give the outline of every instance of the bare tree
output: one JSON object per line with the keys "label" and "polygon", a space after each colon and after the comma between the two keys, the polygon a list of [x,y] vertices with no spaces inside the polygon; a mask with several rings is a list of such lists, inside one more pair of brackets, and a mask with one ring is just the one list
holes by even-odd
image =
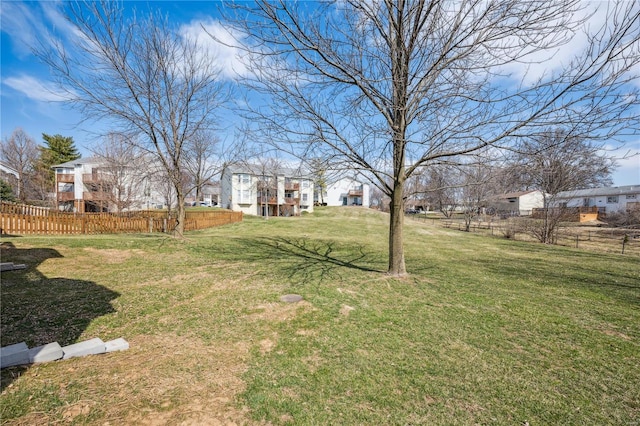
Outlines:
{"label": "bare tree", "polygon": [[249,35],[244,44],[253,55],[251,86],[272,98],[270,106],[248,112],[264,140],[300,156],[337,156],[357,170],[367,172],[391,200],[389,235],[389,274],[406,274],[403,243],[403,214],[405,182],[411,175],[434,163],[475,153],[487,147],[509,146],[517,136],[538,134],[550,124],[570,123],[577,133],[605,139],[630,129],[638,133],[638,90],[629,83],[638,77],[630,70],[639,63],[640,8],[636,2],[605,3],[603,26],[588,33],[586,50],[556,62],[562,66],[537,75],[508,75],[516,67],[530,66],[532,71],[585,28],[580,0],[431,1],[413,0],[342,1],[319,3],[259,0],[254,3],[232,3],[228,6],[241,9],[235,24]]}
{"label": "bare tree", "polygon": [[313,180],[314,187],[314,191],[316,194],[317,202],[321,205],[325,205],[325,201],[324,198],[327,192],[329,174],[330,174],[329,168],[330,166],[328,159],[319,158],[315,157],[305,161],[309,168],[310,174]]}
{"label": "bare tree", "polygon": [[484,204],[490,196],[494,194],[495,188],[493,184],[494,176],[494,170],[489,162],[482,162],[472,165],[468,165],[461,170],[463,187],[462,185],[459,203],[464,217],[465,231],[469,232],[473,219],[480,215]]}
{"label": "bare tree", "polygon": [[144,186],[148,170],[148,166],[145,161],[145,156],[137,149],[136,144],[129,140],[127,136],[119,133],[111,133],[105,137],[98,147],[93,150],[94,155],[102,164],[95,172],[98,178],[94,181],[100,186],[101,192],[105,195],[108,209],[120,212],[124,210],[141,207],[143,201],[141,197],[145,193]]}
{"label": "bare tree", "polygon": [[225,97],[224,83],[219,78],[220,73],[214,57],[196,40],[178,32],[165,17],[155,14],[145,17],[125,18],[121,3],[116,1],[65,3],[67,17],[75,32],[75,46],[67,48],[58,42],[52,50],[43,48],[37,53],[48,65],[57,78],[71,103],[89,119],[107,119],[116,125],[144,151],[152,153],[163,167],[176,195],[177,223],[174,232],[181,236],[184,229],[184,152],[186,144],[201,131],[212,128],[212,122]]}
{"label": "bare tree", "polygon": [[513,164],[508,168],[516,186],[527,189],[537,189],[543,191],[544,209],[541,226],[529,226],[527,230],[543,243],[554,243],[557,229],[562,220],[566,218],[566,213],[563,208],[555,203],[559,192],[611,185],[611,174],[615,167],[614,161],[603,152],[599,144],[595,144],[564,128],[556,128],[536,137],[523,139],[517,149]]}
{"label": "bare tree", "polygon": [[433,166],[421,173],[413,176],[416,180],[415,195],[431,206],[436,210],[442,213],[445,217],[450,218],[459,206],[459,194],[462,184],[460,169],[450,166],[438,165]]}
{"label": "bare tree", "polygon": [[262,155],[256,155],[249,160],[245,165],[257,178],[256,184],[256,192],[258,196],[260,211],[257,213],[267,219],[271,216],[280,216],[281,210],[279,195],[282,196],[285,194],[279,194],[279,175],[282,175],[281,170],[283,166],[281,160],[271,157],[266,157]]}
{"label": "bare tree", "polygon": [[195,195],[196,201],[201,201],[203,196],[203,189],[207,185],[212,184],[214,178],[221,175],[224,169],[240,161],[239,156],[243,150],[241,146],[234,144],[225,144],[215,135],[209,131],[202,131],[195,134],[185,145],[184,158],[185,169],[191,180],[191,185],[187,191],[188,192],[195,190]]}
{"label": "bare tree", "polygon": [[0,148],[0,158],[18,174],[15,184],[14,191],[20,201],[24,203],[28,197],[28,193],[27,189],[32,179],[35,165],[39,157],[39,153],[38,146],[33,138],[26,133],[23,129],[18,127],[14,130],[10,136],[3,139]]}

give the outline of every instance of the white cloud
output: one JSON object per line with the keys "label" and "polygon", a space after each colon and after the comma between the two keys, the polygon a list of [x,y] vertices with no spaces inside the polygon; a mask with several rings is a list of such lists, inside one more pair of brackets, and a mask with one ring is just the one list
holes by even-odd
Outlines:
{"label": "white cloud", "polygon": [[71,99],[70,94],[58,91],[55,85],[51,83],[41,81],[31,76],[26,75],[22,75],[18,77],[9,77],[3,80],[3,84],[7,85],[17,91],[21,92],[29,98],[36,101],[55,102],[66,101]]}
{"label": "white cloud", "polygon": [[25,58],[31,54],[31,49],[36,45],[37,39],[37,35],[36,24],[42,20],[34,15],[33,10],[22,3],[1,1],[0,6],[0,14],[2,22],[2,31],[9,35],[13,43],[13,50],[16,55],[21,58]]}
{"label": "white cloud", "polygon": [[248,72],[247,64],[243,60],[243,55],[241,50],[236,47],[239,43],[240,33],[216,20],[210,19],[206,21],[194,20],[188,24],[181,26],[179,31],[182,36],[196,41],[200,47],[206,51],[208,55],[216,60],[222,78],[233,80],[239,77],[246,76]]}

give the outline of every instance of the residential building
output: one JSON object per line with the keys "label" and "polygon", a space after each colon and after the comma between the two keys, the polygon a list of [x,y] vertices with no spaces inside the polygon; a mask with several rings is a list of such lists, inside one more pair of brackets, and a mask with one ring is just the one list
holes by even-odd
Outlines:
{"label": "residential building", "polygon": [[486,202],[486,209],[502,215],[516,216],[526,216],[531,215],[533,209],[542,208],[544,207],[544,196],[542,191],[538,190],[530,190],[532,191],[513,192],[493,197]]}
{"label": "residential building", "polygon": [[252,164],[240,166],[230,166],[223,171],[221,178],[221,185],[220,206],[236,211],[241,211],[246,214],[262,216],[298,216],[302,211],[313,212],[313,199],[314,187],[312,178],[299,170],[280,167],[273,168]]}
{"label": "residential building", "polygon": [[316,196],[318,202],[323,202],[329,206],[359,206],[370,207],[370,189],[369,184],[360,181],[354,178],[344,177],[335,180],[328,184],[326,188],[326,193],[322,197]]}
{"label": "residential building", "polygon": [[628,185],[630,186],[608,187],[595,188],[567,191],[559,193],[554,197],[554,201],[552,207],[596,207],[599,213],[608,213],[616,211],[621,211],[630,210],[634,208],[640,208],[640,185]]}
{"label": "residential building", "polygon": [[163,205],[163,197],[154,190],[149,182],[148,176],[143,175],[142,167],[133,165],[117,167],[109,164],[105,160],[94,157],[87,157],[52,166],[55,171],[55,198],[59,210],[82,213],[89,212],[108,212],[134,210],[148,208],[152,206]]}

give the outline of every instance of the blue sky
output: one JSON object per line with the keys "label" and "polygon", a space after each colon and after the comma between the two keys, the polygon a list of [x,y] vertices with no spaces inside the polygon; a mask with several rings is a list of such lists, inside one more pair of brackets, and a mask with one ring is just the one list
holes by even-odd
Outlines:
{"label": "blue sky", "polygon": [[[26,2],[1,0],[0,6],[1,34],[1,69],[0,73],[1,85],[1,136],[7,138],[16,127],[21,127],[38,143],[42,143],[42,133],[72,136],[83,156],[89,156],[91,147],[99,141],[94,123],[82,123],[80,114],[67,107],[56,94],[52,78],[47,69],[31,52],[31,47],[37,43],[38,37],[53,28],[64,33],[66,24],[60,12],[61,3],[57,1],[30,1]],[[220,24],[216,17],[219,3],[212,1],[127,1],[124,6],[129,10],[145,11],[149,8],[166,13],[175,24],[185,31],[202,31],[201,24],[206,26],[214,33]],[[223,52],[229,71],[237,66],[232,64],[234,52]]]}
{"label": "blue sky", "polygon": [[[31,47],[41,35],[46,34],[53,28],[64,31],[66,25],[60,13],[60,2],[54,1],[26,2],[2,0],[0,4],[1,35],[0,104],[1,117],[0,132],[3,138],[9,136],[16,127],[21,127],[38,142],[42,143],[41,133],[71,135],[84,156],[90,155],[90,147],[98,142],[95,135],[95,124],[83,123],[79,114],[65,107],[53,89],[53,83],[47,68],[31,53]],[[124,4],[127,9],[158,9],[168,14],[173,23],[180,26],[182,31],[202,32],[202,24],[211,32],[223,34],[219,29],[225,24],[220,21],[217,9],[220,3],[212,1],[129,1]],[[613,174],[614,185],[625,185],[640,184],[640,154],[619,161],[618,170]],[[242,65],[235,57],[233,49],[217,46],[230,75],[232,70],[242,70]],[[628,153],[640,153],[640,138],[629,139],[624,148],[613,153],[619,158]],[[228,122],[225,138],[233,138],[233,125],[237,123]]]}

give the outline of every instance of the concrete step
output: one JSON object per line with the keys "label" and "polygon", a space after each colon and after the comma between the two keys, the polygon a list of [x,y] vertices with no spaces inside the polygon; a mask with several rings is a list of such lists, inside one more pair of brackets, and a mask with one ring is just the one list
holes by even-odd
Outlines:
{"label": "concrete step", "polygon": [[69,359],[74,357],[78,357],[97,354],[105,353],[106,351],[105,343],[99,338],[95,338],[82,342],[66,346],[62,348],[63,354],[63,359]]}
{"label": "concrete step", "polygon": [[30,364],[29,357],[29,351],[27,346],[25,342],[21,342],[19,343],[0,348],[0,368],[3,368],[11,366],[26,364]]}
{"label": "concrete step", "polygon": [[0,263],[0,272],[5,271],[19,270],[26,269],[26,265],[24,264],[15,264],[12,262],[2,262],[4,263]]}
{"label": "concrete step", "polygon": [[55,342],[41,346],[35,347],[29,350],[29,358],[31,363],[39,363],[58,360],[63,358],[63,351],[61,346],[56,342]]}

